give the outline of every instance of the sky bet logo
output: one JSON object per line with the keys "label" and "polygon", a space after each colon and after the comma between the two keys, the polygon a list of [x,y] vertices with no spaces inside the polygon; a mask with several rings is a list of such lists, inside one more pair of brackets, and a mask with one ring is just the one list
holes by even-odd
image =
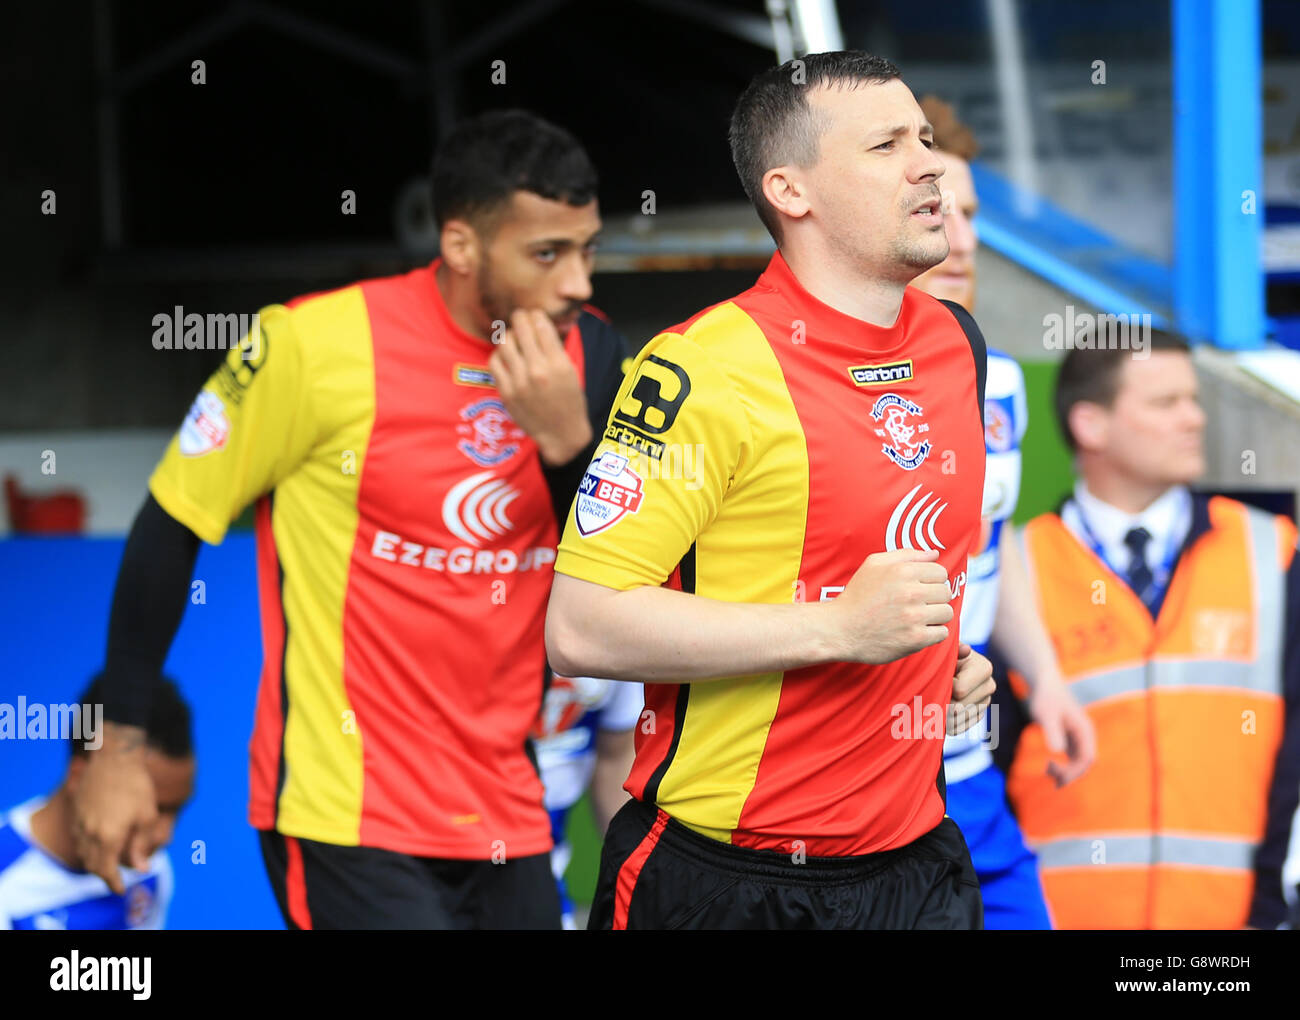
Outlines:
{"label": "sky bet logo", "polygon": [[903,361],[874,365],[852,366],[847,369],[855,385],[862,386],[881,385],[891,383],[912,381],[914,378],[913,363],[911,359]]}
{"label": "sky bet logo", "polygon": [[628,458],[611,452],[606,452],[590,465],[580,484],[574,505],[575,521],[581,536],[585,538],[611,527],[629,513],[637,514],[644,494],[643,479],[628,466]]}

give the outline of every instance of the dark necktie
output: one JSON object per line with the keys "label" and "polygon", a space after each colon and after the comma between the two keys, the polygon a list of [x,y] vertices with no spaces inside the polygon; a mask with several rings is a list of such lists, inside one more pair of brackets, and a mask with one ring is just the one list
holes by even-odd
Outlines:
{"label": "dark necktie", "polygon": [[1123,542],[1132,554],[1125,580],[1155,617],[1158,600],[1154,576],[1146,558],[1146,548],[1152,537],[1145,528],[1137,527],[1127,532]]}

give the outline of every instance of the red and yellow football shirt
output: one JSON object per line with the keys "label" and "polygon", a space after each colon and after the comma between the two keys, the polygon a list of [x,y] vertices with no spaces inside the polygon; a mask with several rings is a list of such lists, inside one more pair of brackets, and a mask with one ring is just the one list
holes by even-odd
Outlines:
{"label": "red and yellow football shirt", "polygon": [[967,557],[978,538],[985,451],[977,377],[983,371],[984,342],[967,314],[908,287],[896,325],[882,329],[838,312],[807,294],[778,253],[753,288],[652,339],[633,364],[567,522],[555,570],[617,590],[668,582],[713,600],[774,604],[835,597],[870,553],[900,548],[937,549],[948,575],[955,614],[948,641],[879,667],[845,663],[692,684],[646,684],[646,703],[655,724],[638,727],[636,760],[625,788],[696,830],[736,845],[819,856],[860,855],[905,845],[935,827],[945,815],[940,787],[945,714],[954,674]]}
{"label": "red and yellow football shirt", "polygon": [[[369,281],[264,309],[243,350],[234,350],[206,385],[149,484],[160,506],[207,542],[220,542],[230,521],[255,498],[264,663],[251,750],[251,824],[333,844],[370,846],[423,856],[482,859],[543,853],[552,845],[539,776],[526,754],[526,737],[541,704],[544,662],[543,622],[558,534],[556,515],[534,443],[508,415],[486,366],[492,346],[458,328],[440,298],[433,265],[404,275]],[[586,314],[564,342],[581,375],[604,370],[583,347],[596,317]],[[608,408],[622,352],[609,348],[614,374],[603,407]]]}

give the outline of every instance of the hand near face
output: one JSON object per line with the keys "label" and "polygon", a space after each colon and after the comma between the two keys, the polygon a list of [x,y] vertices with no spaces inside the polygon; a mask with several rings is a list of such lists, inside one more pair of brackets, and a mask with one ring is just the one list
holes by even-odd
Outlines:
{"label": "hand near face", "polygon": [[511,316],[509,326],[488,362],[502,400],[512,418],[535,441],[544,465],[555,466],[566,463],[583,450],[593,438],[584,393],[576,368],[566,353],[561,339],[551,319],[540,310],[516,310]]}

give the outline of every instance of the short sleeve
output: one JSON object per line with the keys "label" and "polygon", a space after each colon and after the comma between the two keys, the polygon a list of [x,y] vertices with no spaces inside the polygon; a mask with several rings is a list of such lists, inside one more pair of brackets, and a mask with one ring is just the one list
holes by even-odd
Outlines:
{"label": "short sleeve", "polygon": [[619,390],[609,421],[568,513],[555,571],[618,590],[663,583],[718,513],[750,441],[749,425],[729,378],[701,346],[683,335],[665,332],[648,343],[634,361]]}
{"label": "short sleeve", "polygon": [[221,541],[229,525],[251,501],[275,487],[306,457],[315,439],[301,342],[295,332],[292,312],[282,305],[263,309],[249,333],[204,385],[149,481],[150,491],[166,512],[212,545]]}

